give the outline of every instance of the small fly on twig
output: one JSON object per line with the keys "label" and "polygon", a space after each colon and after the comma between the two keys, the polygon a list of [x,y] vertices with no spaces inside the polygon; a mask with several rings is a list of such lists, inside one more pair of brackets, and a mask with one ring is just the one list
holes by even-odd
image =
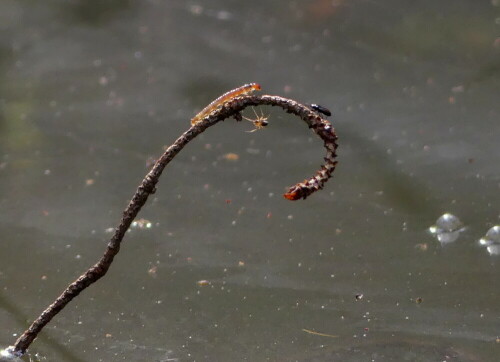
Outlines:
{"label": "small fly on twig", "polygon": [[310,108],[316,111],[317,112],[321,113],[326,116],[328,116],[328,117],[332,115],[331,111],[327,108],[318,104],[310,104]]}

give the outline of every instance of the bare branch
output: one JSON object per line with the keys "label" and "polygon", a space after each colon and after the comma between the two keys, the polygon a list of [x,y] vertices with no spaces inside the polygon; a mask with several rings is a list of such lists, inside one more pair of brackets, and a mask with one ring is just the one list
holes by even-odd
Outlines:
{"label": "bare branch", "polygon": [[323,140],[326,150],[325,163],[314,176],[289,188],[284,197],[290,200],[304,199],[314,192],[322,188],[324,184],[330,177],[336,166],[336,160],[337,138],[333,128],[329,122],[321,117],[320,113],[292,100],[276,96],[264,95],[262,96],[242,96],[230,99],[212,112],[201,121],[194,125],[185,132],[166,150],[143,180],[123,213],[123,217],[100,260],[66,288],[62,294],[48,307],[41,314],[7,351],[16,356],[23,355],[42,329],[56,315],[74,298],[79,295],[82,291],[105,275],[118,252],[124,235],[150,195],[156,191],[156,185],[165,167],[190,141],[209,127],[232,116],[237,120],[241,120],[240,112],[249,106],[267,105],[281,107],[287,112],[299,116]]}

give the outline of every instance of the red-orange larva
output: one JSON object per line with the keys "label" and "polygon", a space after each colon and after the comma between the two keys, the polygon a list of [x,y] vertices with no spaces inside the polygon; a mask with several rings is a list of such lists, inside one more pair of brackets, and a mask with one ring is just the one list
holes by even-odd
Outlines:
{"label": "red-orange larva", "polygon": [[261,86],[256,83],[249,83],[237,88],[227,92],[217,98],[208,105],[194,117],[193,117],[191,121],[191,125],[195,125],[206,117],[211,113],[220,107],[225,103],[240,95],[244,95],[257,90],[261,90]]}

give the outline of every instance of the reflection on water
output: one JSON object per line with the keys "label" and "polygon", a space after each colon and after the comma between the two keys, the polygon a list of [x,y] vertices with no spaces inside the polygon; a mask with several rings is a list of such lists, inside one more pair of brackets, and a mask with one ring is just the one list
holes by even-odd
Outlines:
{"label": "reflection on water", "polygon": [[[8,0],[0,1],[0,324],[0,346],[7,346],[47,304],[101,255],[126,203],[160,152],[188,127],[191,116],[223,92],[249,82],[260,82],[265,93],[279,94],[334,110],[332,121],[339,135],[339,167],[323,191],[303,202],[292,203],[280,198],[283,189],[313,173],[323,154],[322,146],[299,121],[273,110],[264,129],[249,133],[253,126],[228,120],[197,138],[169,165],[155,193],[139,216],[107,276],[84,293],[53,322],[32,346],[32,353],[57,361],[179,360],[184,361],[339,360],[439,359],[497,361],[500,316],[497,243],[500,199],[498,97],[499,86],[498,1],[459,0],[451,2],[397,0],[205,2],[70,1],[34,2]],[[304,329],[340,337],[330,338],[304,333]],[[436,234],[426,232],[434,222]]]}

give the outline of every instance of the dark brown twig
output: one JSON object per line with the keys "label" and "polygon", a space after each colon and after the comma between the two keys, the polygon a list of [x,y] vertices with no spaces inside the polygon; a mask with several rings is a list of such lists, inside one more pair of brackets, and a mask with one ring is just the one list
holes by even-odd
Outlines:
{"label": "dark brown twig", "polygon": [[310,179],[292,186],[284,196],[290,200],[304,199],[312,193],[322,188],[324,184],[330,177],[336,165],[336,143],[337,137],[331,124],[316,112],[307,107],[292,100],[276,96],[263,95],[265,96],[241,96],[230,100],[214,111],[203,120],[190,128],[179,137],[164,153],[157,161],[151,170],[142,181],[135,194],[125,210],[121,221],[109,243],[104,254],[98,262],[67,287],[61,295],[46,309],[41,314],[7,351],[16,356],[20,356],[25,353],[28,348],[47,323],[56,315],[74,298],[89,286],[105,275],[118,252],[124,235],[150,195],[156,191],[155,187],[164,168],[189,142],[206,129],[225,119],[232,117],[241,120],[241,111],[249,106],[268,105],[282,107],[286,112],[295,114],[305,121],[324,142],[326,150],[325,163],[317,173]]}

